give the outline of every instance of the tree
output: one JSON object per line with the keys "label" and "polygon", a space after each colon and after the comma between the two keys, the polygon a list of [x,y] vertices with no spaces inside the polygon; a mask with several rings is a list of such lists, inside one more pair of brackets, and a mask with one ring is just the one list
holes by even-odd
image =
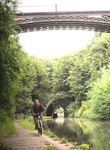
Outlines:
{"label": "tree", "polygon": [[97,81],[96,81],[92,84],[92,88],[91,89],[88,93],[88,107],[89,105],[88,109],[90,110],[85,110],[90,113],[86,115],[88,116],[87,117],[97,118],[106,119],[110,119],[110,69],[105,70],[105,68],[102,72],[101,78],[98,78]]}
{"label": "tree", "polygon": [[[16,92],[16,87],[19,71],[20,53],[20,46],[19,46],[17,37],[15,33],[15,27],[14,10],[13,11],[11,6],[14,5],[13,2],[9,1],[6,1],[2,4],[0,3],[0,41],[0,106],[10,113],[12,113],[14,110],[14,103]],[[9,5],[10,2],[10,7]]]}

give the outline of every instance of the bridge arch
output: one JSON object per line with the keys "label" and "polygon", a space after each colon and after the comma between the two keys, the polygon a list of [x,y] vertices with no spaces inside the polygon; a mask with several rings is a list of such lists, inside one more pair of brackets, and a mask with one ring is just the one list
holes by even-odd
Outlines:
{"label": "bridge arch", "polygon": [[51,101],[47,104],[46,109],[46,115],[48,116],[52,116],[56,109],[60,107],[63,108],[64,112],[64,117],[67,117],[68,115],[67,110],[66,109],[69,104],[74,101],[74,97],[73,96],[69,96],[71,97],[62,98]]}
{"label": "bridge arch", "polygon": [[43,12],[25,13],[17,13],[16,16],[16,20],[18,24],[21,28],[21,31],[24,32],[38,30],[45,30],[50,29],[48,30],[59,29],[81,29],[86,30],[84,29],[98,31],[102,32],[106,32],[110,33],[110,11],[73,11],[71,12]]}

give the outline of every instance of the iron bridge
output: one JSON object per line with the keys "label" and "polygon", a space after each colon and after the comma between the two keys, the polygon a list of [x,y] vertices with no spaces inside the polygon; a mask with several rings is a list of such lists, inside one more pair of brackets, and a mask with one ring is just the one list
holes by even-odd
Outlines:
{"label": "iron bridge", "polygon": [[78,30],[78,29],[85,30],[92,30],[102,32],[106,32],[110,33],[110,11],[73,11],[71,12],[46,12],[28,13],[17,13],[16,15],[16,19],[17,23],[20,27],[19,32],[35,31],[40,30],[60,30],[58,29],[65,30],[75,29]]}

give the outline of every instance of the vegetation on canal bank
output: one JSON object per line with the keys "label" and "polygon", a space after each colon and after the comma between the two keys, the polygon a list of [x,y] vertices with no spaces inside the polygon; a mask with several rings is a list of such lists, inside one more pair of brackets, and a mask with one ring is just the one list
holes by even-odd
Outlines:
{"label": "vegetation on canal bank", "polygon": [[69,70],[69,74],[67,77],[67,83],[69,83],[70,91],[73,93],[74,97],[74,101],[69,104],[66,109],[69,115],[75,117],[84,117],[94,119],[102,119],[106,120],[110,119],[110,98],[109,94],[110,82],[109,80],[110,76],[109,74],[110,70],[110,34],[100,34],[102,35],[97,35],[88,47],[77,54],[75,59],[74,60],[74,67],[72,66]]}
{"label": "vegetation on canal bank", "polygon": [[82,150],[89,150],[90,149],[90,145],[88,144],[81,144],[80,147]]}
{"label": "vegetation on canal bank", "polygon": [[97,79],[93,84],[92,82],[91,89],[88,93],[88,101],[83,102],[81,107],[75,115],[80,117],[85,117],[99,119],[99,118],[103,120],[109,120],[110,118],[110,68],[106,69],[105,71],[105,68],[102,72],[102,73],[101,77]]}

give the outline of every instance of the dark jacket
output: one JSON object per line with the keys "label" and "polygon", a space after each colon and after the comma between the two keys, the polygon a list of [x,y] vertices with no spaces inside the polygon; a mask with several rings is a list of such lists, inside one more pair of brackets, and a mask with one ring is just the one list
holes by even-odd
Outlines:
{"label": "dark jacket", "polygon": [[36,105],[31,106],[33,107],[32,108],[33,114],[40,114],[45,111],[45,108],[40,104],[38,108]]}

